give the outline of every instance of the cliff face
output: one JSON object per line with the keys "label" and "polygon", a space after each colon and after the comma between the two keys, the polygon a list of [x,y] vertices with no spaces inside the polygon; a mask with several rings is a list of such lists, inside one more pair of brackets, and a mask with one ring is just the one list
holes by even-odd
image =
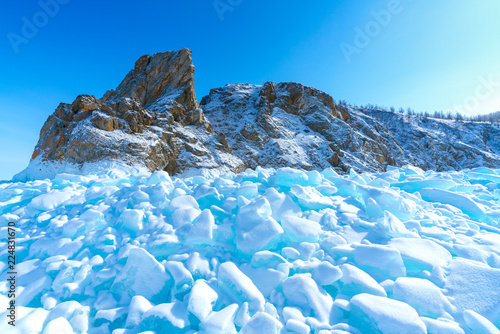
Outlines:
{"label": "cliff face", "polygon": [[332,166],[345,170],[355,166],[369,171],[382,170],[387,163],[395,163],[401,154],[400,149],[394,139],[381,127],[377,129],[378,124],[368,124],[362,119],[352,116],[348,110],[335,104],[333,99],[327,93],[296,83],[274,83],[268,82],[261,86],[243,84],[229,85],[225,87],[212,90],[209,95],[203,98],[201,105],[207,117],[213,125],[215,130],[225,134],[234,154],[247,163],[249,167],[264,166],[274,167],[291,166],[306,169],[322,169]]}
{"label": "cliff face", "polygon": [[410,163],[425,169],[444,170],[470,168],[482,166],[500,167],[500,130],[496,125],[404,117],[398,114],[337,105],[331,96],[318,90],[295,83],[266,83],[262,85],[234,84],[212,90],[198,104],[194,87],[194,69],[191,50],[184,49],[177,51],[142,56],[117,88],[109,91],[100,99],[87,95],[79,95],[72,104],[61,103],[43,126],[29,166],[16,179],[30,179],[53,176],[60,172],[77,172],[83,169],[106,168],[111,164],[119,164],[153,171],[164,170],[172,174],[188,174],[192,171],[229,170],[237,172],[249,167],[296,167],[309,170],[331,167],[344,172],[352,168],[359,171],[384,171],[388,165],[399,166]]}
{"label": "cliff face", "polygon": [[105,101],[116,102],[126,98],[134,99],[144,107],[154,111],[167,112],[171,114],[177,122],[181,122],[185,125],[197,124],[197,120],[190,119],[186,117],[190,111],[195,110],[199,107],[196,97],[194,85],[194,66],[192,62],[192,52],[186,48],[178,51],[170,52],[158,53],[153,56],[149,55],[145,55],[138,59],[133,70],[131,70],[116,89],[108,91],[101,100]]}
{"label": "cliff face", "polygon": [[39,141],[35,148],[30,166],[18,177],[32,179],[39,173],[49,177],[54,173],[66,171],[77,171],[84,168],[115,163],[145,168],[152,171],[163,170],[173,174],[185,172],[191,169],[205,168],[209,169],[223,167],[229,170],[237,170],[242,168],[243,162],[233,156],[224,136],[214,132],[211,124],[205,118],[196,99],[194,88],[194,69],[191,51],[184,49],[179,51],[160,53],[153,56],[143,56],[136,63],[134,68],[116,89],[108,91],[101,100],[89,95],[79,95],[72,104],[61,103],[42,128]]}

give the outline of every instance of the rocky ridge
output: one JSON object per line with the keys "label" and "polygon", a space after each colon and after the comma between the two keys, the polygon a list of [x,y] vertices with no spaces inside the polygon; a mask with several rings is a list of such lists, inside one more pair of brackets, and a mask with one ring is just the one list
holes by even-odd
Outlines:
{"label": "rocky ridge", "polygon": [[212,122],[215,130],[225,134],[234,154],[246,162],[248,167],[267,166],[275,167],[290,166],[308,170],[315,169],[323,169],[332,166],[346,172],[350,167],[370,171],[383,171],[388,164],[403,164],[402,150],[391,134],[376,121],[359,117],[353,117],[352,113],[345,108],[336,104],[331,96],[321,91],[292,82],[288,83],[277,83],[267,82],[261,86],[242,84],[228,85],[223,88],[214,89],[202,100],[201,105],[208,119]]}
{"label": "rocky ridge", "polygon": [[499,168],[500,164],[500,128],[498,124],[492,123],[447,120],[419,117],[410,117],[381,110],[371,110],[359,108],[351,108],[363,118],[372,118],[395,136],[403,151],[405,162],[419,167],[425,170],[446,171],[468,168],[482,167]]}
{"label": "rocky ridge", "polygon": [[330,95],[295,82],[281,83],[266,82],[262,85],[230,84],[213,90],[198,103],[195,92],[192,53],[187,48],[177,51],[142,56],[116,89],[108,91],[100,100],[90,95],[79,95],[72,104],[61,103],[43,126],[29,166],[14,178],[20,180],[51,177],[60,172],[76,172],[91,168],[106,168],[113,163],[151,171],[164,170],[171,174],[188,175],[197,172],[241,171],[246,168],[267,167],[294,167],[308,170],[332,167],[342,173],[350,169],[373,172],[386,170],[387,166],[415,165],[424,169],[443,170],[470,168],[481,166],[500,168],[500,129],[494,124],[449,121],[415,117],[408,118],[392,113],[336,104]]}

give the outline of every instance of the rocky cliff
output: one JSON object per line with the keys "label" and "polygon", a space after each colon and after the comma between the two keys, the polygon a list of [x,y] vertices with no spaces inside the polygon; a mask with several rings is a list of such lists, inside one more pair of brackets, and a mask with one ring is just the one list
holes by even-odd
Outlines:
{"label": "rocky cliff", "polygon": [[233,155],[224,135],[214,132],[211,124],[205,117],[197,101],[194,88],[194,69],[191,51],[186,48],[179,51],[161,53],[141,57],[136,63],[134,67],[116,89],[108,91],[101,100],[89,95],[79,95],[72,104],[61,103],[53,114],[48,118],[41,131],[39,141],[35,148],[29,167],[16,177],[31,179],[40,176],[49,177],[58,172],[76,172],[83,169],[105,168],[111,164],[116,164],[153,170],[164,170],[172,174],[187,172],[192,169],[207,168],[205,169],[222,168],[236,171],[244,167],[244,163]]}
{"label": "rocky cliff", "polygon": [[274,167],[289,166],[307,169],[322,169],[333,166],[345,171],[352,167],[368,171],[384,170],[387,164],[404,164],[402,149],[392,135],[376,121],[354,116],[347,109],[336,104],[331,96],[321,91],[292,82],[288,83],[277,83],[268,82],[261,86],[242,84],[229,85],[225,87],[211,90],[210,94],[202,99],[201,105],[207,117],[212,123],[215,130],[225,134],[234,154],[244,161],[249,167],[264,166]]}
{"label": "rocky cliff", "polygon": [[329,94],[294,82],[284,83],[267,82],[263,85],[233,84],[213,90],[198,103],[194,86],[194,69],[191,50],[183,49],[178,51],[160,53],[141,57],[117,88],[109,91],[100,99],[87,95],[79,95],[72,104],[61,103],[43,126],[29,166],[15,179],[31,179],[52,176],[60,172],[77,172],[94,168],[101,169],[116,164],[153,171],[164,170],[172,174],[189,174],[198,170],[208,171],[229,170],[237,172],[246,168],[291,166],[308,170],[332,167],[343,173],[352,168],[359,171],[383,171],[390,165],[399,166],[410,163],[425,169],[444,170],[470,168],[481,166],[500,167],[500,129],[494,124],[459,122],[404,116],[384,111],[337,105]]}

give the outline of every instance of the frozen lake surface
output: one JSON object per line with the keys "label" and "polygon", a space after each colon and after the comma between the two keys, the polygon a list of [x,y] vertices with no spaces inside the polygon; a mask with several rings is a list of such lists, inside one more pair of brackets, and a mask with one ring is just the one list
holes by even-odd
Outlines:
{"label": "frozen lake surface", "polygon": [[[0,208],[2,259],[7,259],[7,222],[15,222],[17,228],[16,251],[16,330],[6,322],[7,311],[1,315],[0,332],[9,333],[199,333],[500,333],[500,171],[485,168],[449,173],[428,172],[409,166],[380,173],[340,175],[331,170],[305,172],[289,168],[249,170],[239,174],[225,174],[215,177],[172,178],[164,172],[131,175],[117,170],[104,174],[87,176],[60,174],[54,179],[0,184]],[[0,307],[6,311],[9,301],[6,277],[9,270],[6,261],[1,262]]]}

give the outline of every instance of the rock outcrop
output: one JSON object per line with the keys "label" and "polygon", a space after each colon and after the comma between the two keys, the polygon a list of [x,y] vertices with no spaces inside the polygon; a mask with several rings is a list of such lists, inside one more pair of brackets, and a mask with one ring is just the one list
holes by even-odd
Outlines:
{"label": "rock outcrop", "polygon": [[118,162],[126,165],[144,167],[151,171],[164,170],[172,174],[187,172],[191,169],[205,168],[210,169],[224,167],[229,170],[237,170],[243,168],[244,164],[232,154],[224,136],[214,132],[211,124],[205,118],[196,99],[194,88],[194,69],[191,51],[186,48],[179,51],[160,53],[150,56],[143,56],[137,61],[134,68],[115,90],[110,90],[100,100],[90,95],[79,95],[72,104],[61,103],[43,126],[28,169],[18,177],[31,178],[38,172],[48,176],[52,173],[83,168],[90,164],[109,162]]}
{"label": "rock outcrop", "polygon": [[[138,59],[133,70],[131,70],[116,89],[108,91],[101,100],[105,102],[112,102],[116,103],[126,98],[134,99],[143,107],[152,111],[169,112],[173,117],[175,121],[180,122],[184,125],[199,125],[203,120],[202,113],[199,112],[199,105],[196,98],[194,83],[194,68],[191,50],[183,49],[179,51],[158,53],[153,56],[145,55]],[[198,115],[190,115],[195,109]]]}
{"label": "rock outcrop", "polygon": [[227,85],[222,88],[214,89],[202,100],[201,105],[207,117],[214,126],[215,130],[225,134],[234,154],[246,162],[249,167],[264,166],[272,167],[289,166],[307,169],[322,169],[333,166],[346,171],[352,167],[369,171],[384,170],[387,164],[404,163],[397,158],[403,155],[401,149],[392,135],[376,122],[369,122],[358,117],[353,117],[348,110],[334,103],[333,98],[324,92],[292,82],[288,83],[277,83],[267,82],[261,86],[242,84]]}
{"label": "rock outcrop", "polygon": [[142,56],[117,88],[109,91],[100,100],[90,95],[79,95],[72,104],[61,103],[43,126],[29,166],[26,170],[17,175],[14,179],[31,179],[53,176],[57,173],[107,168],[111,163],[154,171],[164,170],[170,173],[187,175],[194,171],[240,171],[246,168],[291,166],[308,170],[332,167],[343,173],[351,169],[359,171],[384,171],[390,165],[412,164],[425,169],[444,170],[470,168],[484,166],[500,168],[500,128],[494,124],[462,122],[403,116],[395,113],[336,104],[330,95],[298,83],[233,84],[214,89],[198,103],[194,83],[194,68],[190,49]]}

